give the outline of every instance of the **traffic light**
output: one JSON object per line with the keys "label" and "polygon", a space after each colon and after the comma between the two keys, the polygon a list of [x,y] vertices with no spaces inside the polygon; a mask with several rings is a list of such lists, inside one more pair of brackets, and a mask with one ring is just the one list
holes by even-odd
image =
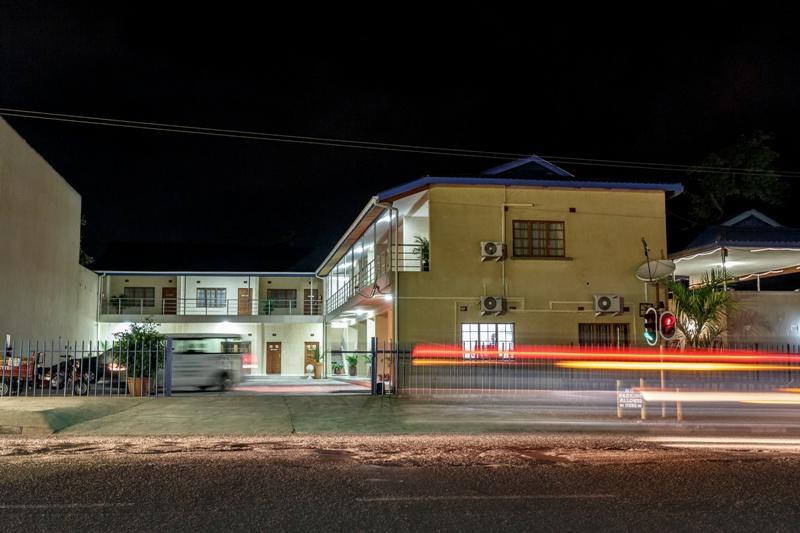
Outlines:
{"label": "traffic light", "polygon": [[655,346],[658,342],[658,312],[655,308],[651,307],[644,312],[644,330],[643,332],[644,338],[648,345]]}
{"label": "traffic light", "polygon": [[659,322],[659,330],[661,337],[665,340],[670,340],[675,336],[677,323],[676,316],[672,312],[667,311],[660,313]]}

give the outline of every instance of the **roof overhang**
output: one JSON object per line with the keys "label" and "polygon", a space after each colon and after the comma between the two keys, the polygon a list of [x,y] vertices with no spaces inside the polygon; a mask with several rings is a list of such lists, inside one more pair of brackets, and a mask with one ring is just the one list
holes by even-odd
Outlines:
{"label": "roof overhang", "polygon": [[394,199],[435,185],[501,187],[523,187],[569,189],[599,190],[638,191],[660,191],[666,193],[668,197],[673,197],[683,193],[683,185],[676,183],[648,183],[626,182],[583,181],[575,180],[532,180],[508,178],[468,177],[439,177],[427,176],[381,192],[377,195],[378,201],[390,201]]}
{"label": "roof overhang", "polygon": [[139,271],[117,270],[95,270],[94,272],[100,275],[117,275],[140,276],[207,276],[211,277],[216,276],[222,277],[231,276],[247,276],[270,277],[314,277],[314,272],[263,272],[237,271],[233,272],[223,271]]}
{"label": "roof overhang", "polygon": [[717,243],[716,245],[684,251],[670,255],[676,265],[675,276],[687,277],[700,276],[714,269],[722,268],[724,254],[724,266],[727,274],[742,281],[756,277],[761,277],[796,273],[800,273],[800,248],[768,246],[753,245],[747,246],[736,245],[730,246],[723,243]]}
{"label": "roof overhang", "polygon": [[339,260],[364,233],[370,226],[387,208],[378,204],[380,198],[376,196],[372,198],[362,210],[354,221],[321,264],[315,274],[321,277],[327,276]]}

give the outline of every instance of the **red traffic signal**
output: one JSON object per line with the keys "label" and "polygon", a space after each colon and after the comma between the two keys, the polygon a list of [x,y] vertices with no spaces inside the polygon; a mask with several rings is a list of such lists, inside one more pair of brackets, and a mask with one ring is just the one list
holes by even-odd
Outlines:
{"label": "red traffic signal", "polygon": [[659,320],[659,331],[663,340],[670,340],[675,336],[677,329],[677,320],[675,315],[672,312],[667,311],[660,313]]}

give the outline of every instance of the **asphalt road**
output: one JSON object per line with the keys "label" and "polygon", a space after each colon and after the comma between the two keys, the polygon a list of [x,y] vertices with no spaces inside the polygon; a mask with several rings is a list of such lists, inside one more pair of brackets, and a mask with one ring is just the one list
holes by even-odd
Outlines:
{"label": "asphalt road", "polygon": [[524,436],[213,438],[91,438],[3,439],[0,443],[0,519],[5,530],[48,531],[429,531],[512,531],[523,530],[594,531],[764,531],[796,530],[800,505],[800,439],[741,437],[664,437],[535,434]]}

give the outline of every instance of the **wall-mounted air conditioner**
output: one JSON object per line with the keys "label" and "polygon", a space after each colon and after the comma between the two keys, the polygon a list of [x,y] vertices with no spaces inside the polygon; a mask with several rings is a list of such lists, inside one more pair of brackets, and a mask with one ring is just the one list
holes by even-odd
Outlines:
{"label": "wall-mounted air conditioner", "polygon": [[505,313],[505,301],[503,297],[497,296],[483,296],[480,301],[480,307],[481,315],[491,314],[498,315]]}
{"label": "wall-mounted air conditioner", "polygon": [[484,261],[492,259],[496,261],[501,261],[505,256],[505,244],[500,241],[481,241],[481,253],[482,261]]}
{"label": "wall-mounted air conditioner", "polygon": [[623,297],[619,295],[609,294],[598,294],[593,295],[594,307],[594,311],[597,313],[621,313],[623,310]]}

